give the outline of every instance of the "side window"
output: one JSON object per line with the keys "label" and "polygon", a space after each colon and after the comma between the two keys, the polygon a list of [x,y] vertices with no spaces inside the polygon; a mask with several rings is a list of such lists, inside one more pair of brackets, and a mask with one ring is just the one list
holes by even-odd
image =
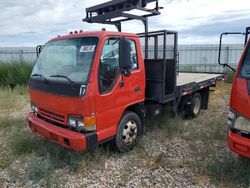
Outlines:
{"label": "side window", "polygon": [[249,78],[250,76],[250,46],[247,50],[243,64],[241,70],[240,74],[242,77]]}
{"label": "side window", "polygon": [[131,40],[130,39],[131,49],[131,70],[133,70],[138,69],[138,67],[137,54],[136,49],[135,42]]}
{"label": "side window", "polygon": [[116,78],[119,72],[119,39],[113,38],[107,39],[103,47],[100,62],[99,64],[98,75],[99,89],[100,93],[105,93],[111,90],[113,85],[114,85]]}

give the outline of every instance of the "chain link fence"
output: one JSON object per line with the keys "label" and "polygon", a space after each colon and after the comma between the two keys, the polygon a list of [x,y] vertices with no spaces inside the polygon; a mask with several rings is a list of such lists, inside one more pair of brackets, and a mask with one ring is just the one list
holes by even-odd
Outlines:
{"label": "chain link fence", "polygon": [[[183,71],[206,72],[225,72],[227,68],[224,68],[218,64],[218,45],[178,45],[178,66],[179,70]],[[5,48],[1,47],[0,50],[0,62],[20,62],[24,61],[27,62],[34,63],[36,59],[36,52],[35,48],[31,47],[21,48]],[[232,44],[228,45],[223,45],[221,53],[221,63],[227,63],[232,66],[236,67],[242,51],[244,45],[236,44]],[[149,46],[149,57],[154,55],[152,50],[151,52]],[[160,47],[158,51],[163,51]]]}
{"label": "chain link fence", "polygon": [[23,62],[23,61],[27,62],[34,63],[36,59],[36,49],[32,47],[24,47],[20,48],[8,47],[0,47],[0,63],[5,62]]}

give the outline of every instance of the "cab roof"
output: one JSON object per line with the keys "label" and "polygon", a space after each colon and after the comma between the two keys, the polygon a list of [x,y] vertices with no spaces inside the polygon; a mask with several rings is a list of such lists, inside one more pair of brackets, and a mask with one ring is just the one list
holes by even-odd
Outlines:
{"label": "cab roof", "polygon": [[93,31],[91,32],[76,32],[78,33],[71,32],[71,34],[60,36],[59,36],[48,41],[49,42],[51,42],[61,40],[74,38],[87,37],[94,37],[103,38],[109,36],[121,36],[134,37],[138,37],[138,35],[131,33],[121,32],[105,31]]}

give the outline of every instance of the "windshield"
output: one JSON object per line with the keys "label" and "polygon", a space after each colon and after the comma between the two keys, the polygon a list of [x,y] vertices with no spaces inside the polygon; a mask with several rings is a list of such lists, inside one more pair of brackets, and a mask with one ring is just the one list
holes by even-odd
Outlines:
{"label": "windshield", "polygon": [[246,78],[250,78],[250,48],[248,47],[244,60],[243,65],[242,63],[242,67],[240,73],[241,76]]}
{"label": "windshield", "polygon": [[83,38],[78,38],[62,40],[47,43],[44,47],[36,62],[31,75],[39,75],[47,79],[65,79],[69,80],[73,82],[86,83],[88,78],[95,50],[99,38],[93,37],[81,37]]}

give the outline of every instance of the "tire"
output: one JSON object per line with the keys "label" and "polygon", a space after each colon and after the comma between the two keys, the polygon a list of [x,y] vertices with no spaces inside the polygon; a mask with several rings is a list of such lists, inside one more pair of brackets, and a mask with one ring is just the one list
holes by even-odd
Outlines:
{"label": "tire", "polygon": [[200,112],[202,104],[201,96],[200,93],[196,92],[192,97],[191,102],[191,104],[187,105],[185,110],[187,118],[188,117],[192,117],[194,118],[198,116]]}
{"label": "tire", "polygon": [[142,131],[142,125],[141,121],[139,117],[136,113],[130,111],[126,111],[123,115],[118,126],[117,133],[114,139],[112,144],[116,150],[117,150],[122,153],[127,152],[133,149],[137,142],[140,135],[141,135]]}

